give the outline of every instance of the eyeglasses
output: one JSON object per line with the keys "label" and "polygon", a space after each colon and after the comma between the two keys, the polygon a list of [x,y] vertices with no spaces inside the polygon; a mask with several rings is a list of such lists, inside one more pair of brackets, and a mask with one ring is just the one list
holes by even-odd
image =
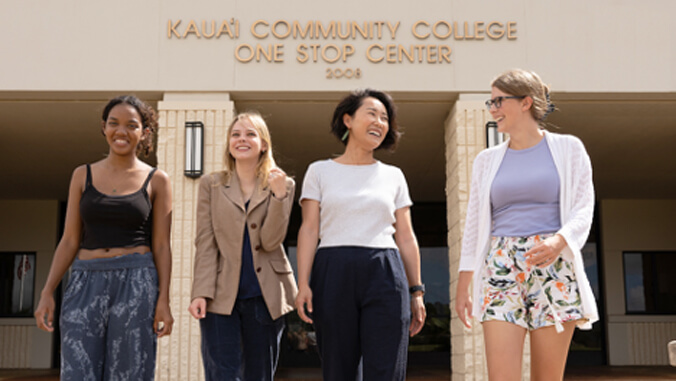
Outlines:
{"label": "eyeglasses", "polygon": [[522,99],[526,97],[527,96],[499,96],[492,99],[486,100],[485,105],[490,112],[491,106],[495,106],[496,109],[499,109],[501,107],[503,100],[508,99]]}

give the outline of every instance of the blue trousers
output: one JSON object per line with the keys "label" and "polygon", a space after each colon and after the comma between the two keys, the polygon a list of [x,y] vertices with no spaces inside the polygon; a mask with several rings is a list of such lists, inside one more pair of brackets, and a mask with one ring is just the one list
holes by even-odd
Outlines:
{"label": "blue trousers", "polygon": [[156,336],[153,329],[154,314],[158,295],[158,279],[152,253],[140,254],[136,253],[117,257],[87,260],[76,259],[72,266],[71,278],[64,295],[60,322],[61,336],[61,380],[93,381],[106,380],[154,380],[156,350]]}
{"label": "blue trousers", "polygon": [[285,324],[283,316],[273,321],[262,296],[245,299],[238,299],[235,304],[231,315],[224,315],[207,312],[206,316],[200,320],[200,324],[202,340],[202,354],[206,381],[234,380],[239,381],[272,381],[277,367],[280,342]]}
{"label": "blue trousers", "polygon": [[310,284],[313,294],[313,321],[317,336],[317,342],[322,362],[323,379],[327,381],[366,380],[405,380],[408,345],[408,330],[410,323],[410,299],[407,280],[399,252],[395,249],[379,249],[360,247],[332,247],[318,249],[314,259]]}

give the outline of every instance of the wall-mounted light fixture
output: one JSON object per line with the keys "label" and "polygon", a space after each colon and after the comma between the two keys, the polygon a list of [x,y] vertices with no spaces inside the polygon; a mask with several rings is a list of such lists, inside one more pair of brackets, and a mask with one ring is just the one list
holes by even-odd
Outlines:
{"label": "wall-mounted light fixture", "polygon": [[486,144],[488,148],[495,146],[505,141],[505,134],[498,132],[498,127],[496,121],[490,121],[486,123]]}
{"label": "wall-mounted light fixture", "polygon": [[203,172],[203,170],[204,124],[198,121],[196,122],[186,122],[185,125],[185,176],[192,178],[197,178],[201,176]]}

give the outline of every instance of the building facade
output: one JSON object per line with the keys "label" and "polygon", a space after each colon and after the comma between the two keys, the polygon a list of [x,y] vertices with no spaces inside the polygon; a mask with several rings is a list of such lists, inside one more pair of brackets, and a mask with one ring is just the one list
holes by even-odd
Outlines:
{"label": "building facade", "polygon": [[[436,264],[441,250],[443,267],[423,268],[432,301],[446,309],[438,316],[450,329],[447,346],[439,350],[449,361],[454,380],[485,380],[485,361],[480,327],[464,330],[452,309],[473,158],[486,146],[486,123],[491,119],[483,103],[489,96],[491,78],[514,66],[536,71],[552,89],[552,100],[560,110],[549,117],[554,131],[578,135],[586,145],[593,167],[598,211],[584,257],[602,315],[592,332],[575,337],[570,360],[613,365],[667,365],[667,341],[676,339],[676,286],[667,269],[676,262],[676,149],[676,37],[671,20],[676,4],[669,0],[534,1],[530,0],[360,1],[333,2],[300,0],[244,2],[204,0],[189,2],[173,0],[98,2],[77,0],[13,1],[0,3],[0,164],[0,227],[0,256],[5,284],[0,322],[0,368],[46,368],[58,366],[58,337],[36,329],[30,306],[36,304],[61,232],[70,173],[79,164],[96,161],[107,152],[99,133],[100,113],[107,99],[118,94],[133,93],[157,107],[160,119],[156,151],[148,160],[171,175],[174,199],[172,235],[173,261],[171,300],[175,323],[174,334],[159,341],[157,379],[201,379],[199,326],[188,314],[194,250],[195,212],[198,179],[186,177],[186,122],[201,122],[204,129],[204,174],[222,168],[226,129],[237,111],[259,110],[269,123],[277,162],[301,184],[307,164],[341,152],[341,145],[328,133],[332,109],[350,89],[372,87],[390,92],[398,105],[404,136],[396,154],[379,154],[379,159],[402,167],[410,186],[415,227],[423,245],[423,262]],[[287,246],[293,256],[298,219],[292,219]],[[292,349],[285,361],[296,362]]]}

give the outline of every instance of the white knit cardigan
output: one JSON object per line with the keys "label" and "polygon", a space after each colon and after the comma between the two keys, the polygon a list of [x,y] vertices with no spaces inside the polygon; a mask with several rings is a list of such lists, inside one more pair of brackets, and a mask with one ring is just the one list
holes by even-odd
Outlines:
{"label": "white knit cardigan", "polygon": [[[574,136],[556,134],[545,131],[545,136],[560,178],[560,208],[561,228],[558,232],[568,243],[561,255],[574,263],[574,270],[580,292],[584,319],[577,321],[580,329],[591,329],[591,324],[599,319],[595,300],[584,267],[581,250],[587,239],[593,218],[595,196],[592,180],[592,172],[590,160],[582,142]],[[490,189],[508,147],[509,140],[499,145],[482,151],[476,158],[473,165],[472,179],[460,260],[459,271],[472,271],[474,276],[473,289],[473,316],[479,318],[481,306],[481,284],[480,279],[490,244],[492,225],[490,194]]]}

